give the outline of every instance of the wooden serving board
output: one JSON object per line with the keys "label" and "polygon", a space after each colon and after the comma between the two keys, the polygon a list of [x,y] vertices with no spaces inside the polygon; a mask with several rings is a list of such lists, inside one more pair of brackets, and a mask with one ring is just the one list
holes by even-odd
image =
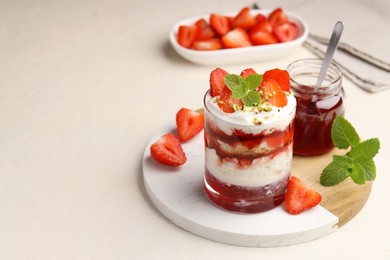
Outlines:
{"label": "wooden serving board", "polygon": [[320,193],[323,197],[321,205],[339,218],[338,226],[341,227],[353,218],[364,206],[369,196],[371,190],[372,184],[371,182],[367,182],[363,185],[357,185],[349,178],[338,185],[330,187],[325,187],[320,184],[320,175],[322,171],[332,160],[332,155],[337,154],[342,155],[344,152],[335,148],[330,152],[324,155],[307,157],[293,155],[293,164],[292,175],[295,175],[305,183]]}
{"label": "wooden serving board", "polygon": [[371,188],[371,182],[364,185],[357,185],[349,179],[336,186],[330,187],[323,187],[319,182],[320,174],[325,166],[332,161],[332,154],[341,154],[336,149],[325,155],[313,157],[294,156],[292,174],[300,178],[303,182],[321,193],[323,197],[321,205],[297,215],[289,215],[285,209],[284,204],[266,212],[251,214],[239,214],[226,211],[216,207],[208,199],[204,190],[204,143],[203,134],[198,135],[192,140],[183,144],[183,148],[187,156],[187,162],[179,167],[171,167],[162,165],[156,162],[150,157],[149,146],[165,133],[174,131],[175,125],[164,127],[154,135],[145,149],[143,160],[143,177],[146,191],[153,203],[160,212],[176,225],[199,236],[212,240],[233,245],[259,247],[270,247],[292,245],[317,239],[335,231],[354,217],[364,205],[369,195]]}

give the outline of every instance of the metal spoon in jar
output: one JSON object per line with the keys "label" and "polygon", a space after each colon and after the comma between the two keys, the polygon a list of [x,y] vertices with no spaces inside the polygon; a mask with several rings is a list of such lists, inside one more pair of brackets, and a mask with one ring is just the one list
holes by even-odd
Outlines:
{"label": "metal spoon in jar", "polygon": [[[321,85],[325,76],[332,59],[335,52],[343,30],[343,26],[342,22],[338,21],[335,25],[327,48],[318,78],[316,84],[314,91],[315,93]],[[313,95],[312,101],[315,102],[317,98],[317,96]]]}

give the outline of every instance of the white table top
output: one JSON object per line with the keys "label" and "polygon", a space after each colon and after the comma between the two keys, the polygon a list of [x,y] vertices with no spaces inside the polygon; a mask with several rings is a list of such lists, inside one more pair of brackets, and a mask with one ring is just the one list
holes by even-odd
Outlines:
{"label": "white table top", "polygon": [[[390,202],[390,176],[388,169],[390,155],[389,118],[386,114],[389,110],[390,91],[372,95],[358,88],[345,78],[347,116],[363,138],[380,137],[381,149],[375,160],[377,168],[377,177],[367,204],[355,218],[337,231],[321,239],[298,245],[276,248],[247,248],[222,244],[199,237],[179,228],[163,216],[153,205],[146,194],[142,176],[142,156],[148,142],[154,133],[175,120],[175,114],[181,107],[198,108],[202,106],[202,97],[208,87],[209,73],[214,68],[192,64],[179,57],[168,44],[168,33],[173,24],[188,17],[216,12],[235,11],[253,1],[181,1],[177,0],[155,1],[118,0],[106,1],[41,1],[0,1],[0,259],[258,259],[266,257],[298,259],[390,259]],[[302,47],[296,52],[280,60],[250,64],[224,66],[229,72],[238,73],[244,68],[252,67],[260,71],[275,67],[285,67],[294,60],[314,56]]]}

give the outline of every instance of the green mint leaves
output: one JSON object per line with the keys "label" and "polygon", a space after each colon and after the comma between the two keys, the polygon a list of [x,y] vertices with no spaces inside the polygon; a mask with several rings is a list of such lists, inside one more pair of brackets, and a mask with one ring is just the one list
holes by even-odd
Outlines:
{"label": "green mint leaves", "polygon": [[326,167],[324,169],[320,177],[320,183],[324,186],[333,186],[340,183],[349,177],[357,184],[363,184],[367,181],[371,181],[375,180],[376,174],[376,168],[373,159],[380,149],[380,143],[378,138],[373,138],[360,142],[359,136],[353,126],[344,118],[338,115],[333,122],[331,133],[333,144],[340,149],[352,148],[344,155],[333,155],[333,161]]}
{"label": "green mint leaves", "polygon": [[237,99],[241,99],[244,105],[249,107],[253,107],[257,106],[261,104],[261,98],[259,93],[257,90],[258,86],[262,83],[263,76],[259,74],[252,74],[245,78],[239,75],[233,74],[229,74],[224,77],[224,82],[232,92],[232,98]]}

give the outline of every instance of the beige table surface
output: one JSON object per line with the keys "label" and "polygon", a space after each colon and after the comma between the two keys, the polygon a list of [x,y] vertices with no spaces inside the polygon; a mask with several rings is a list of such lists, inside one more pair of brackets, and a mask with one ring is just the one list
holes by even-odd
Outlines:
{"label": "beige table surface", "polygon": [[[390,172],[390,115],[390,91],[377,94],[367,94],[345,79],[347,117],[364,137],[380,137],[382,149],[376,159],[378,176],[367,204],[355,218],[336,232],[317,240],[293,246],[276,248],[247,248],[222,244],[199,237],[177,227],[158,212],[146,195],[142,175],[142,155],[152,135],[167,124],[173,123],[176,111],[182,107],[197,108],[201,106],[203,93],[207,90],[209,72],[215,67],[199,66],[188,62],[178,56],[168,43],[168,31],[177,21],[196,15],[237,10],[253,1],[201,0],[195,1],[173,0],[151,1],[140,0],[54,1],[47,0],[27,1],[11,1],[1,0],[0,5],[0,259],[267,259],[386,259],[390,259]],[[244,68],[252,67],[260,71],[275,67],[285,67],[293,60],[314,56],[302,47],[296,52],[282,59],[252,64],[224,66],[227,71],[238,73]]]}

